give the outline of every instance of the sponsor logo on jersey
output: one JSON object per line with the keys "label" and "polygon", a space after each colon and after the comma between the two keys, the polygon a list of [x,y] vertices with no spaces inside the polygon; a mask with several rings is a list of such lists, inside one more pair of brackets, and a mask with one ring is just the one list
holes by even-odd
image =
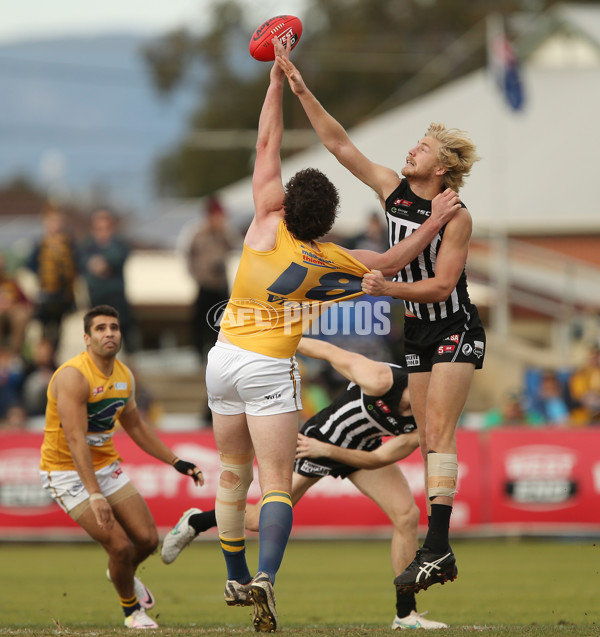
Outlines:
{"label": "sponsor logo on jersey", "polygon": [[117,479],[123,472],[121,468],[119,467],[111,474],[111,478],[113,479]]}
{"label": "sponsor logo on jersey", "polygon": [[[438,348],[438,354],[441,355],[446,353],[450,353],[454,352],[456,346],[454,345],[443,345],[439,347]],[[464,352],[464,347],[463,350]]]}
{"label": "sponsor logo on jersey", "polygon": [[314,266],[321,267],[330,268],[335,268],[336,266],[334,262],[330,260],[326,260],[315,253],[309,250],[303,246],[302,253],[302,259],[304,263],[308,263]]}
{"label": "sponsor logo on jersey", "polygon": [[94,388],[92,392],[92,396],[95,397],[104,392],[104,386],[98,386]]}
{"label": "sponsor logo on jersey", "polygon": [[268,400],[273,400],[281,398],[281,392],[275,392],[277,393],[270,394],[265,396],[265,399]]}
{"label": "sponsor logo on jersey", "polygon": [[431,211],[430,210],[418,209],[417,211],[417,215],[418,214],[426,216],[430,216],[431,215]]}
{"label": "sponsor logo on jersey", "polygon": [[413,202],[403,199],[397,199],[394,201],[394,205],[396,206],[400,206],[409,207],[411,206]]}
{"label": "sponsor logo on jersey", "polygon": [[126,382],[118,382],[116,383],[115,384],[115,389],[120,391],[121,390],[127,390],[128,386],[128,383]]}
{"label": "sponsor logo on jersey", "polygon": [[459,334],[454,334],[447,339],[457,343],[459,342],[460,338]]}
{"label": "sponsor logo on jersey", "polygon": [[483,356],[485,347],[483,342],[481,341],[474,341],[474,353],[477,358],[481,358]]}
{"label": "sponsor logo on jersey", "polygon": [[420,359],[419,355],[413,354],[409,354],[405,357],[406,361],[406,365],[407,367],[418,366],[420,365]]}
{"label": "sponsor logo on jersey", "polygon": [[392,412],[385,402],[381,400],[376,400],[376,404],[383,413],[388,414]]}

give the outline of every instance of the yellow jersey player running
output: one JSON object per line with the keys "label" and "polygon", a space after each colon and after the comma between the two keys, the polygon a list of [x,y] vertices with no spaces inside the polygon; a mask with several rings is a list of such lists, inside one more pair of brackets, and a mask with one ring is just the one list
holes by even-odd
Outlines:
{"label": "yellow jersey player running", "polygon": [[[277,618],[273,588],[292,526],[291,488],[300,404],[300,379],[294,354],[304,328],[330,303],[361,295],[361,277],[373,267],[391,274],[414,258],[458,209],[448,195],[440,195],[433,204],[434,214],[417,232],[382,255],[367,251],[346,251],[334,244],[317,242],[334,224],[339,200],[336,188],[319,170],[308,168],[297,172],[284,187],[281,170],[280,147],[283,133],[282,96],[285,75],[275,62],[259,120],[253,181],[255,215],[248,230],[230,301],[224,311],[217,343],[209,352],[206,373],[206,385],[221,466],[215,506],[217,527],[227,569],[225,600],[229,605],[254,605],[254,630],[268,633],[276,630]],[[259,523],[259,562],[256,577],[250,575],[245,556],[245,509],[248,490],[253,478],[253,461],[256,456],[262,499]],[[273,40],[284,56],[290,55],[277,39]]]}
{"label": "yellow jersey player running", "polygon": [[84,339],[87,349],[60,366],[49,383],[44,437],[41,449],[41,477],[43,486],[56,501],[108,554],[108,576],[117,591],[125,617],[125,627],[137,629],[157,628],[157,623],[146,614],[146,610],[154,606],[154,598],[148,589],[135,575],[137,567],[158,547],[158,534],[153,518],[144,500],[121,468],[119,455],[114,446],[113,435],[118,423],[142,450],[192,478],[197,485],[204,482],[201,471],[192,463],[179,459],[158,437],[154,431],[141,417],[135,401],[135,383],[131,371],[116,358],[122,343],[118,313],[112,306],[102,305],[90,310],[84,317]]}

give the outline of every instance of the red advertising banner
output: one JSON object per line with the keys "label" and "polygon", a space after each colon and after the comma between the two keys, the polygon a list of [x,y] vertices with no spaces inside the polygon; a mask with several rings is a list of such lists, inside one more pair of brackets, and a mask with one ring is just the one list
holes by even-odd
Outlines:
{"label": "red advertising banner", "polygon": [[[452,531],[474,533],[485,530],[530,532],[600,530],[600,430],[530,430],[513,428],[486,432],[458,431],[459,484],[452,519]],[[161,439],[180,457],[193,461],[204,471],[205,485],[200,489],[189,479],[144,453],[124,434],[115,435],[115,444],[124,460],[122,467],[148,503],[160,531],[164,533],[174,525],[184,510],[193,506],[206,510],[213,509],[219,471],[219,460],[211,431],[174,433],[160,432]],[[58,538],[82,536],[83,532],[48,496],[40,486],[39,469],[39,451],[42,433],[0,433],[0,539]],[[307,492],[295,509],[294,535],[389,534],[389,520],[377,506],[357,490],[349,480],[325,478]],[[421,510],[421,526],[427,525],[421,454],[417,451],[399,463]],[[249,493],[249,502],[259,501],[259,482],[255,478]]]}
{"label": "red advertising banner", "polygon": [[568,431],[554,429],[530,431],[525,429],[515,431],[507,429],[489,432],[489,464],[490,478],[489,487],[490,519],[496,525],[518,524],[539,527],[545,525],[576,525],[600,528],[600,431],[592,429]]}

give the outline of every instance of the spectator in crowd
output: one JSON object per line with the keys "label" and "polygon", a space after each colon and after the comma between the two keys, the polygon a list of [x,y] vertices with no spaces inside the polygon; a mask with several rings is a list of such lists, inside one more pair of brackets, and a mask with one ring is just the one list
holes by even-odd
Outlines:
{"label": "spectator in crowd", "polygon": [[483,425],[485,429],[501,426],[513,426],[533,424],[534,420],[524,407],[524,401],[522,392],[515,390],[511,390],[506,395],[500,406],[493,407],[485,413]]}
{"label": "spectator in crowd", "polygon": [[137,328],[134,314],[127,297],[124,273],[125,264],[130,253],[130,245],[117,233],[118,225],[116,215],[108,208],[100,208],[93,212],[91,222],[91,234],[79,247],[79,261],[81,271],[86,283],[91,307],[107,304],[115,308],[119,314],[125,349],[130,354],[137,350],[138,342]]}
{"label": "spectator in crowd", "polygon": [[14,353],[21,353],[24,343],[26,329],[32,315],[32,306],[25,294],[12,274],[6,268],[4,256],[0,252],[0,343],[6,343]]}
{"label": "spectator in crowd", "polygon": [[367,219],[366,225],[363,231],[351,239],[348,247],[355,249],[364,249],[379,252],[385,252],[388,247],[388,242],[386,228],[381,215],[376,212],[372,212]]}
{"label": "spectator in crowd", "polygon": [[528,415],[537,424],[542,425],[546,424],[552,426],[568,426],[570,422],[570,409],[568,393],[561,383],[556,373],[551,370],[545,370],[541,376],[537,391],[532,398],[531,403],[528,407]]}
{"label": "spectator in crowd", "polygon": [[21,394],[24,375],[24,368],[22,359],[19,355],[14,353],[10,348],[0,345],[0,420],[4,420],[12,407],[21,404]]}
{"label": "spectator in crowd", "polygon": [[24,407],[19,403],[13,403],[8,409],[2,422],[0,422],[0,430],[4,432],[21,431],[26,429],[28,424],[28,415]]}
{"label": "spectator in crowd", "polygon": [[74,309],[74,286],[77,274],[75,245],[71,236],[65,229],[65,221],[64,212],[50,205],[44,210],[42,218],[43,235],[30,254],[24,265],[36,274],[39,288],[35,308],[34,318],[38,319],[42,325],[43,335],[57,347],[60,339],[61,326],[64,316]]}
{"label": "spectator in crowd", "polygon": [[226,268],[227,258],[231,251],[241,246],[241,237],[228,223],[226,211],[217,197],[212,196],[207,199],[204,209],[204,218],[193,234],[185,251],[188,269],[197,286],[197,294],[192,309],[191,328],[194,347],[201,361],[205,363],[207,351],[215,344],[217,334],[209,322],[209,315],[212,308],[227,301],[229,297],[229,286]]}
{"label": "spectator in crowd", "polygon": [[572,418],[573,424],[578,425],[596,424],[600,423],[600,346],[595,344],[589,348],[586,363],[572,374],[569,384],[571,397],[574,402],[574,407],[572,411]]}
{"label": "spectator in crowd", "polygon": [[32,354],[31,360],[25,367],[22,395],[23,404],[29,416],[39,416],[45,414],[47,402],[47,389],[51,378],[58,366],[55,357],[55,349],[52,343],[49,339],[42,337],[35,345]]}

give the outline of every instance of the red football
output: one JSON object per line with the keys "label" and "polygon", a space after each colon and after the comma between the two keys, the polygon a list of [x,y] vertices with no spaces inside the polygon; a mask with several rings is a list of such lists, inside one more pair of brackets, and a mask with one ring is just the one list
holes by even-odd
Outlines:
{"label": "red football", "polygon": [[251,38],[249,46],[249,52],[256,59],[260,61],[274,61],[275,55],[272,39],[276,36],[282,43],[289,42],[288,46],[290,50],[294,48],[298,42],[302,34],[303,27],[300,19],[291,15],[280,15],[267,20],[258,27]]}

